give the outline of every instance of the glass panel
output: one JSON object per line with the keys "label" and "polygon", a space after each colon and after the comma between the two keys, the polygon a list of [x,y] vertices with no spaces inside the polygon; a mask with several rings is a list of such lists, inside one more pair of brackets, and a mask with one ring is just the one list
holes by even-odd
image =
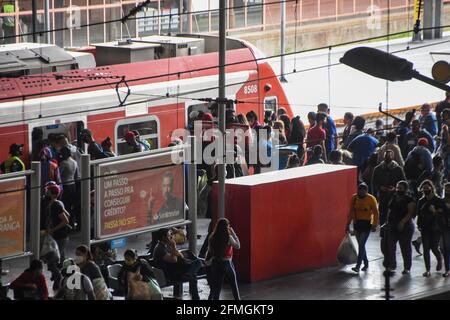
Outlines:
{"label": "glass panel", "polygon": [[353,13],[353,0],[338,0],[338,14],[348,14]]}
{"label": "glass panel", "polygon": [[371,0],[357,0],[356,3],[356,12],[360,12],[359,13],[363,12],[367,12],[371,4]]}
{"label": "glass panel", "polygon": [[[161,32],[164,33],[175,32],[176,34],[179,30],[179,21],[178,8],[173,8],[171,9],[163,9],[162,11],[161,24]],[[172,14],[172,16],[169,15]]]}
{"label": "glass panel", "polygon": [[263,14],[264,6],[262,5],[256,5],[258,4],[262,4],[262,0],[250,0],[247,2],[249,6],[250,5],[247,9],[247,25],[249,26],[258,25],[262,25],[263,18]]}
{"label": "glass panel", "polygon": [[89,5],[101,5],[103,4],[103,0],[89,0],[88,3],[89,1]]}
{"label": "glass panel", "polygon": [[[65,31],[61,31],[55,32],[55,43],[57,46],[64,47],[69,47],[70,45],[70,31],[68,30],[63,30]],[[67,26],[67,21],[70,21],[70,16],[68,12],[55,12],[55,28],[57,29],[62,28],[66,28]]]}
{"label": "glass panel", "polygon": [[229,10],[230,14],[229,27],[231,29],[236,28],[240,28],[245,27],[245,20],[244,5],[244,1],[242,0],[230,0],[229,2],[229,6],[232,7],[238,7],[240,8],[231,9]]}
{"label": "glass panel", "polygon": [[[136,20],[134,19],[130,19],[123,25],[122,26],[122,37],[128,37],[133,38],[131,37],[136,37]],[[122,8],[122,15],[125,15],[129,13],[131,9],[132,9],[136,6],[134,5],[123,5]]]}
{"label": "glass panel", "polygon": [[87,0],[72,0],[72,5],[75,6],[83,6],[83,7],[87,5]]}
{"label": "glass panel", "polygon": [[318,1],[316,0],[303,0],[302,3],[302,16],[303,20],[306,20],[316,18],[318,17]]}
{"label": "glass panel", "polygon": [[[104,39],[104,33],[103,35],[104,28],[103,30],[104,26],[103,24],[97,24],[99,25],[90,26],[89,32],[90,36],[89,41],[90,44],[98,43],[102,43],[105,42]],[[89,10],[89,18],[90,24],[95,23],[100,23],[104,21],[103,11],[102,9],[98,9],[96,10]]]}
{"label": "glass panel", "polygon": [[[72,33],[73,39],[73,46],[76,47],[80,47],[87,46],[88,42],[87,35],[87,27],[83,27],[81,28],[74,28]],[[86,10],[82,10],[81,12],[80,10],[80,25],[86,25],[87,23],[87,12]]]}
{"label": "glass panel", "polygon": [[320,0],[320,17],[323,18],[333,16],[335,16],[336,12],[336,1],[334,0]]}
{"label": "glass panel", "polygon": [[144,136],[154,134],[158,134],[157,122],[155,120],[151,120],[149,121],[145,121],[127,124],[119,125],[117,129],[117,137],[118,141],[122,139],[125,133],[126,133],[131,130],[136,130],[139,132],[140,136]]}
{"label": "glass panel", "polygon": [[[32,9],[32,1],[30,0],[20,0],[19,3],[19,11],[31,11]],[[43,1],[36,1],[37,6],[37,10],[39,10],[43,9]]]}
{"label": "glass panel", "polygon": [[[15,26],[15,17],[11,15],[12,16],[2,17],[2,22],[0,25],[0,36],[4,37],[8,37],[11,36],[11,38],[5,38],[0,41],[1,44],[15,43],[17,38],[13,37],[16,33]],[[2,12],[10,12],[14,12],[14,10],[13,6],[8,6],[10,7],[2,7],[1,13]]]}
{"label": "glass panel", "polygon": [[[121,39],[121,23],[119,22],[112,22],[114,23],[109,23],[105,24],[106,32],[106,41],[112,41],[116,40]],[[105,20],[107,21],[116,20],[121,18],[121,9],[120,7],[116,7],[114,8],[106,8],[105,13],[106,11],[106,16]]]}
{"label": "glass panel", "polygon": [[266,97],[264,101],[264,110],[271,110],[275,112],[277,111],[277,97]]}
{"label": "glass panel", "polygon": [[156,3],[151,3],[146,9],[137,14],[138,20],[138,36],[145,36],[149,35],[158,34],[158,18],[151,18],[159,15]]}
{"label": "glass panel", "polygon": [[[70,3],[70,0],[54,0],[54,4],[55,8],[64,8],[69,7]],[[82,1],[80,0],[75,0],[71,2],[78,1]],[[86,0],[83,1],[86,2]]]}

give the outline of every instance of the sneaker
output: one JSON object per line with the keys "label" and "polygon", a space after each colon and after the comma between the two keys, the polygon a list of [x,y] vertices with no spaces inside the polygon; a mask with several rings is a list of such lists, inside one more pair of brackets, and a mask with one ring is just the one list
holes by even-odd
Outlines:
{"label": "sneaker", "polygon": [[423,276],[428,278],[429,276],[430,278],[431,274],[429,271],[427,271],[423,273]]}
{"label": "sneaker", "polygon": [[449,272],[447,271],[441,275],[445,278],[449,276]]}
{"label": "sneaker", "polygon": [[354,267],[352,268],[351,269],[351,270],[357,273],[359,273],[359,268],[358,267]]}
{"label": "sneaker", "polygon": [[410,274],[410,270],[406,270],[406,269],[402,271],[402,274],[405,275],[409,275]]}
{"label": "sneaker", "polygon": [[437,262],[436,271],[438,271],[442,270],[442,260],[440,260]]}
{"label": "sneaker", "polygon": [[368,265],[364,265],[362,269],[360,270],[364,271],[367,271],[368,267]]}
{"label": "sneaker", "polygon": [[416,240],[415,240],[411,242],[413,243],[412,244],[416,251],[419,255],[423,255],[422,254],[420,250],[420,248],[421,244]]}

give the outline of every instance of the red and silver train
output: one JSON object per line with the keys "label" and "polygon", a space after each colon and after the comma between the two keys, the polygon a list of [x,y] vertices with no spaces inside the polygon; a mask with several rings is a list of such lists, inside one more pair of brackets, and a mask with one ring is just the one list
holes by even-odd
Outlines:
{"label": "red and silver train", "polygon": [[[177,36],[153,36],[96,45],[82,52],[68,51],[51,45],[21,44],[0,46],[0,159],[6,159],[11,143],[24,144],[24,161],[28,162],[32,144],[32,133],[35,128],[41,128],[46,138],[49,133],[65,133],[73,144],[77,144],[78,133],[84,128],[90,128],[97,143],[110,136],[116,153],[121,154],[124,149],[123,134],[129,130],[138,130],[142,139],[148,140],[153,148],[166,147],[170,142],[171,133],[178,128],[186,128],[189,114],[194,110],[207,110],[208,104],[195,98],[218,98],[218,38],[213,36],[181,35]],[[260,52],[249,43],[229,38],[227,42],[226,66],[226,98],[241,100],[236,106],[236,113],[245,113],[253,109],[262,120],[266,109],[276,110],[280,104],[287,109],[288,115],[293,116],[286,96],[276,74]],[[125,98],[128,85],[130,90],[125,103],[120,107],[120,100]],[[116,85],[123,76],[125,80],[116,91]]]}

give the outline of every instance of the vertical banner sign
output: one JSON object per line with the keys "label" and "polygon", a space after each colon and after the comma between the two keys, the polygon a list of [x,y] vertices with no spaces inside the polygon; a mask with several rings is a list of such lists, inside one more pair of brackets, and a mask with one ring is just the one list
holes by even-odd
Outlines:
{"label": "vertical banner sign", "polygon": [[414,3],[414,23],[416,23],[420,18],[420,12],[422,8],[421,5],[422,0],[415,0]]}
{"label": "vertical banner sign", "polygon": [[17,178],[0,181],[0,258],[5,258],[21,254],[25,252],[25,200],[26,194],[25,190],[26,181],[26,177]]}
{"label": "vertical banner sign", "polygon": [[102,238],[125,235],[132,232],[152,229],[159,226],[185,221],[184,180],[183,164],[172,164],[170,155],[161,154],[102,164],[98,165],[98,174],[101,178],[97,180],[96,196],[97,220],[97,238]]}

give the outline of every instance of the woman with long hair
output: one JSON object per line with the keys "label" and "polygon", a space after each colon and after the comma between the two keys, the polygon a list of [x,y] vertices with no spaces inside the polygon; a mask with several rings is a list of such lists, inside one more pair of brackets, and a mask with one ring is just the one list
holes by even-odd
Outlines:
{"label": "woman with long hair", "polygon": [[278,120],[274,122],[273,126],[274,132],[277,132],[278,134],[278,140],[280,145],[287,144],[287,139],[285,133],[285,129],[284,124],[282,121]]}
{"label": "woman with long hair", "polygon": [[217,222],[213,232],[209,238],[209,247],[206,259],[211,266],[211,291],[209,296],[209,300],[219,300],[224,278],[225,277],[232,288],[232,292],[235,300],[240,300],[240,296],[237,281],[235,269],[232,261],[233,253],[233,249],[240,249],[240,244],[239,239],[230,224],[227,218],[220,218]]}
{"label": "woman with long hair", "polygon": [[297,155],[298,155],[300,159],[302,159],[304,152],[303,144],[306,136],[306,130],[304,125],[299,116],[295,116],[291,121],[289,138],[288,139],[288,143],[298,145]]}
{"label": "woman with long hair", "polygon": [[436,195],[433,183],[429,180],[424,180],[420,185],[419,189],[423,195],[418,202],[417,208],[418,212],[417,224],[422,236],[423,250],[423,256],[426,270],[423,274],[424,277],[430,277],[430,251],[432,251],[436,258],[437,262],[436,271],[440,271],[442,268],[442,257],[439,249],[439,245],[441,234],[438,223],[437,214],[442,205],[441,199]]}
{"label": "woman with long hair", "polygon": [[93,256],[89,248],[85,245],[81,245],[76,248],[75,253],[75,257],[74,262],[79,266],[81,273],[87,276],[91,281],[93,285],[94,292],[96,300],[110,300],[112,297],[108,289],[105,281],[99,267],[93,260]]}

